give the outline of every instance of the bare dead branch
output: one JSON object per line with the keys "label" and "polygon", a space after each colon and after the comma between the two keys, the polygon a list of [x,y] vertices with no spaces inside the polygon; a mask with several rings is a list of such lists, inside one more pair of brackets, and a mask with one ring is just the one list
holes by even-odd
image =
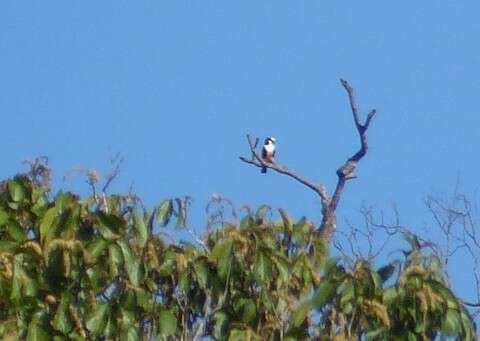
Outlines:
{"label": "bare dead branch", "polygon": [[52,171],[50,167],[48,166],[49,160],[47,156],[40,156],[32,160],[25,160],[23,163],[27,164],[30,168],[26,175],[36,184],[43,187],[49,191],[51,187],[51,181]]}
{"label": "bare dead branch", "polygon": [[341,80],[341,83],[347,92],[351,109],[353,114],[353,118],[359,135],[361,144],[360,149],[341,166],[337,171],[338,181],[333,196],[330,198],[325,186],[323,184],[310,181],[287,167],[276,162],[268,162],[260,157],[256,150],[260,139],[256,138],[254,142],[248,134],[247,139],[251,154],[251,158],[240,157],[241,161],[259,168],[269,168],[278,173],[289,177],[309,188],[320,196],[322,208],[322,221],[319,229],[328,241],[331,239],[336,229],[336,212],[346,181],[356,177],[355,173],[358,162],[364,157],[368,150],[367,137],[367,131],[372,119],[377,112],[373,109],[367,116],[365,123],[361,124],[359,112],[353,89],[346,80]]}
{"label": "bare dead branch", "polygon": [[118,153],[111,161],[113,168],[109,173],[107,177],[106,181],[102,189],[102,191],[104,194],[112,182],[118,175],[120,171],[121,166],[123,162],[123,157],[121,157]]}
{"label": "bare dead branch", "polygon": [[206,214],[207,218],[207,222],[206,231],[210,231],[214,226],[219,226],[223,227],[227,220],[226,214],[227,215],[229,211],[231,218],[236,224],[237,220],[237,213],[234,205],[232,201],[216,193],[213,193],[205,209]]}
{"label": "bare dead branch", "polygon": [[187,225],[187,226],[184,227],[185,229],[193,240],[205,250],[203,251],[208,251],[208,248],[205,242],[201,239],[193,228]]}
{"label": "bare dead branch", "polygon": [[354,264],[354,259],[363,259],[373,263],[386,249],[392,237],[403,232],[405,228],[400,225],[398,216],[395,216],[395,222],[392,224],[385,224],[383,214],[381,214],[380,223],[376,222],[372,209],[367,207],[362,207],[360,212],[363,217],[363,224],[357,227],[347,219],[345,219],[345,225],[347,229],[338,230],[333,240],[334,246],[342,255],[343,260],[348,264]]}
{"label": "bare dead branch", "polygon": [[360,139],[360,149],[341,166],[337,171],[338,181],[331,202],[331,209],[335,211],[340,200],[346,181],[356,178],[355,172],[359,161],[365,156],[368,150],[367,135],[367,131],[371,121],[376,114],[376,110],[374,109],[368,114],[364,124],[361,124],[358,106],[356,102],[356,98],[353,89],[347,81],[341,79],[341,83],[347,92],[354,120]]}
{"label": "bare dead branch", "polygon": [[463,304],[471,307],[480,307],[480,301],[479,303],[475,302],[462,301]]}

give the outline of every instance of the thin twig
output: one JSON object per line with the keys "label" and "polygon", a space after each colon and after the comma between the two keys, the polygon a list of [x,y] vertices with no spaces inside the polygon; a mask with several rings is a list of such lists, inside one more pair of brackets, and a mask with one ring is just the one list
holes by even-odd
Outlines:
{"label": "thin twig", "polygon": [[102,189],[102,191],[104,194],[114,179],[118,176],[120,169],[121,166],[123,162],[123,158],[118,154],[111,160],[112,165],[114,165],[114,166],[110,173],[108,174],[107,179]]}

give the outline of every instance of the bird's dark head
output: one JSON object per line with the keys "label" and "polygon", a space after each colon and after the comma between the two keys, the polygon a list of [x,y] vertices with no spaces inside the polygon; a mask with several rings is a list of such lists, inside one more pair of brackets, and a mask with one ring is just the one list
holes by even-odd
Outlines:
{"label": "bird's dark head", "polygon": [[273,137],[269,137],[265,140],[265,144],[270,144],[270,143],[274,144],[276,143],[276,139]]}

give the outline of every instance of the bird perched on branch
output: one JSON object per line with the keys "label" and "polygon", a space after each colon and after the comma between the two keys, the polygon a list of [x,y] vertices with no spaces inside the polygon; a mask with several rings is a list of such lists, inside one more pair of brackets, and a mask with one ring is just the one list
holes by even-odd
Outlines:
{"label": "bird perched on branch", "polygon": [[[273,163],[275,155],[276,147],[275,145],[276,141],[274,137],[268,137],[265,141],[262,150],[262,154],[261,156],[264,161],[268,163]],[[261,173],[266,173],[267,171],[267,167],[262,167]]]}

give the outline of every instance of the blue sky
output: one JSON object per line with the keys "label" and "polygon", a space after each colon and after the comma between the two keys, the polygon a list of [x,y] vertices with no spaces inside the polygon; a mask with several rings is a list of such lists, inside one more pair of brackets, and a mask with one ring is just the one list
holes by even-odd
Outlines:
{"label": "blue sky", "polygon": [[[194,198],[194,221],[201,226],[203,206],[213,192],[222,194],[238,204],[267,204],[287,208],[297,217],[305,215],[316,221],[320,218],[318,199],[304,187],[271,172],[266,176],[237,160],[240,154],[248,155],[244,135],[275,136],[278,141],[278,160],[312,179],[325,183],[330,191],[335,184],[337,167],[359,147],[345,92],[338,81],[343,76],[356,88],[363,114],[375,107],[379,112],[370,129],[370,152],[359,167],[359,180],[349,183],[340,206],[340,217],[359,219],[358,210],[363,204],[387,211],[393,201],[398,205],[403,221],[415,228],[430,222],[422,201],[432,191],[451,193],[459,175],[463,189],[470,193],[478,189],[478,142],[480,119],[477,100],[480,89],[480,51],[478,47],[480,2],[476,1],[299,1],[76,1],[6,1],[0,3],[0,105],[3,140],[1,178],[8,177],[22,169],[21,160],[47,154],[56,173],[57,186],[86,190],[80,177],[62,183],[62,177],[76,167],[109,169],[108,160],[118,152],[125,158],[120,178],[111,189],[126,192],[131,185],[151,206],[165,197],[188,194]],[[470,295],[466,271],[456,273],[458,291]]]}

